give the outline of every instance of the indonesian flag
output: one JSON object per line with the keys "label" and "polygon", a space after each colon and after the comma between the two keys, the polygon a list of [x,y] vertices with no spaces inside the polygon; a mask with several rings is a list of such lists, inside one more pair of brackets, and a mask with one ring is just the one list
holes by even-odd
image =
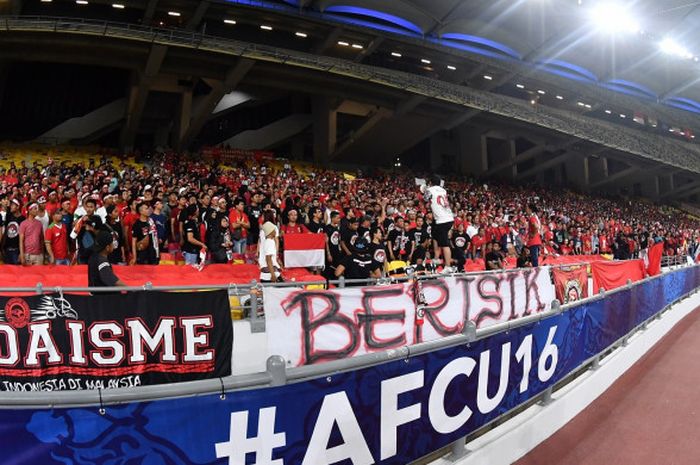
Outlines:
{"label": "indonesian flag", "polygon": [[316,234],[303,233],[299,234],[290,234],[284,235],[284,264],[286,268],[305,267],[323,267],[325,263],[325,234]]}

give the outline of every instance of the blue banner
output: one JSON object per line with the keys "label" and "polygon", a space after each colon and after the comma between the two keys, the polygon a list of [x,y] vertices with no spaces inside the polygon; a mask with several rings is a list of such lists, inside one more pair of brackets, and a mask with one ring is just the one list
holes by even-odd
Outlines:
{"label": "blue banner", "polygon": [[613,294],[535,323],[474,342],[364,369],[285,386],[229,393],[223,400],[217,395],[136,403],[108,408],[103,416],[96,408],[29,410],[0,410],[3,463],[24,464],[255,464],[259,465],[404,464],[423,456],[475,430],[544,391],[644,321],[698,286],[700,275],[698,266],[662,275],[657,279]]}

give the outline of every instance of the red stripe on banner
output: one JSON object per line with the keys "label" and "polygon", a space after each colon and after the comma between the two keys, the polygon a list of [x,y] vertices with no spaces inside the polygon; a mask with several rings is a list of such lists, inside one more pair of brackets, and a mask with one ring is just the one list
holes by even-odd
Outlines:
{"label": "red stripe on banner", "polygon": [[285,250],[321,250],[325,249],[325,234],[310,234],[288,234],[284,235],[284,246]]}
{"label": "red stripe on banner", "polygon": [[37,369],[0,369],[0,376],[23,378],[35,378],[52,375],[62,375],[64,374],[103,377],[114,376],[138,375],[152,372],[185,374],[190,373],[205,373],[214,371],[214,362],[205,362],[190,365],[176,364],[147,364],[125,367],[103,368],[95,368],[64,366],[56,366]]}

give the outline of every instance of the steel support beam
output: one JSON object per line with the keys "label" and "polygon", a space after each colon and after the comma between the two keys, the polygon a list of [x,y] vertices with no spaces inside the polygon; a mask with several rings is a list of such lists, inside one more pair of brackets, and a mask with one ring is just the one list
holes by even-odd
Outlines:
{"label": "steel support beam", "polygon": [[521,173],[518,173],[516,179],[521,180],[534,175],[545,170],[563,163],[569,158],[575,155],[577,153],[569,151],[562,154],[551,159],[545,161],[528,170]]}
{"label": "steel support beam", "polygon": [[549,145],[541,145],[530,148],[521,153],[516,155],[515,159],[496,165],[488,169],[483,175],[485,177],[491,176],[503,170],[510,168],[514,165],[531,159],[546,151],[554,152],[560,150],[564,150],[574,145],[579,140],[577,139],[573,138],[566,141],[551,146]]}
{"label": "steel support beam", "polygon": [[319,55],[323,54],[331,47],[335,44],[340,36],[343,32],[343,27],[336,27],[327,35],[325,39],[314,47],[313,53]]}
{"label": "steel support beam", "polygon": [[600,188],[601,187],[624,178],[632,174],[638,173],[641,169],[640,167],[632,166],[621,171],[608,176],[605,178],[594,183],[591,183],[589,187],[591,190]]}
{"label": "steel support beam", "polygon": [[200,0],[194,13],[187,23],[185,29],[188,31],[192,31],[196,30],[207,11],[210,5],[210,0]]}
{"label": "steel support beam", "polygon": [[381,44],[385,39],[382,37],[375,37],[354,59],[354,61],[359,63],[374,52]]}
{"label": "steel support beam", "polygon": [[132,147],[139,127],[151,85],[158,74],[167,52],[168,47],[163,45],[155,44],[151,48],[147,61],[143,70],[137,77],[131,87],[129,97],[126,114],[126,121],[121,133],[120,140],[120,144],[123,148]]}
{"label": "steel support beam", "polygon": [[192,117],[178,144],[178,148],[182,150],[187,148],[197,136],[206,123],[212,115],[215,108],[224,95],[234,90],[254,65],[256,61],[242,57],[233,67],[229,69],[223,81],[208,81],[212,88],[210,92],[204,98],[193,113]]}
{"label": "steel support beam", "polygon": [[352,133],[349,138],[344,141],[329,157],[330,160],[336,158],[344,152],[348,150],[351,146],[384,119],[404,116],[409,113],[426,100],[427,96],[413,95],[403,100],[397,105],[393,111],[385,108],[379,108],[369,114],[362,126]]}
{"label": "steel support beam", "polygon": [[687,192],[695,192],[695,189],[700,187],[700,179],[695,181],[678,186],[667,192],[660,195],[660,199],[665,199],[671,197],[684,197],[688,195]]}
{"label": "steel support beam", "polygon": [[158,2],[158,0],[148,0],[148,2],[142,18],[142,24],[149,25],[153,19]]}

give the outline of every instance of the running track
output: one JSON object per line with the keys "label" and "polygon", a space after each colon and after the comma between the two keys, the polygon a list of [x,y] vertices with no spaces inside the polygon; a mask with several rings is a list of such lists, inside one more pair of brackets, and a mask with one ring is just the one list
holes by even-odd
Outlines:
{"label": "running track", "polygon": [[593,403],[564,427],[516,463],[518,465],[658,465],[683,465],[700,464],[700,310],[696,309],[676,326],[638,362]]}

